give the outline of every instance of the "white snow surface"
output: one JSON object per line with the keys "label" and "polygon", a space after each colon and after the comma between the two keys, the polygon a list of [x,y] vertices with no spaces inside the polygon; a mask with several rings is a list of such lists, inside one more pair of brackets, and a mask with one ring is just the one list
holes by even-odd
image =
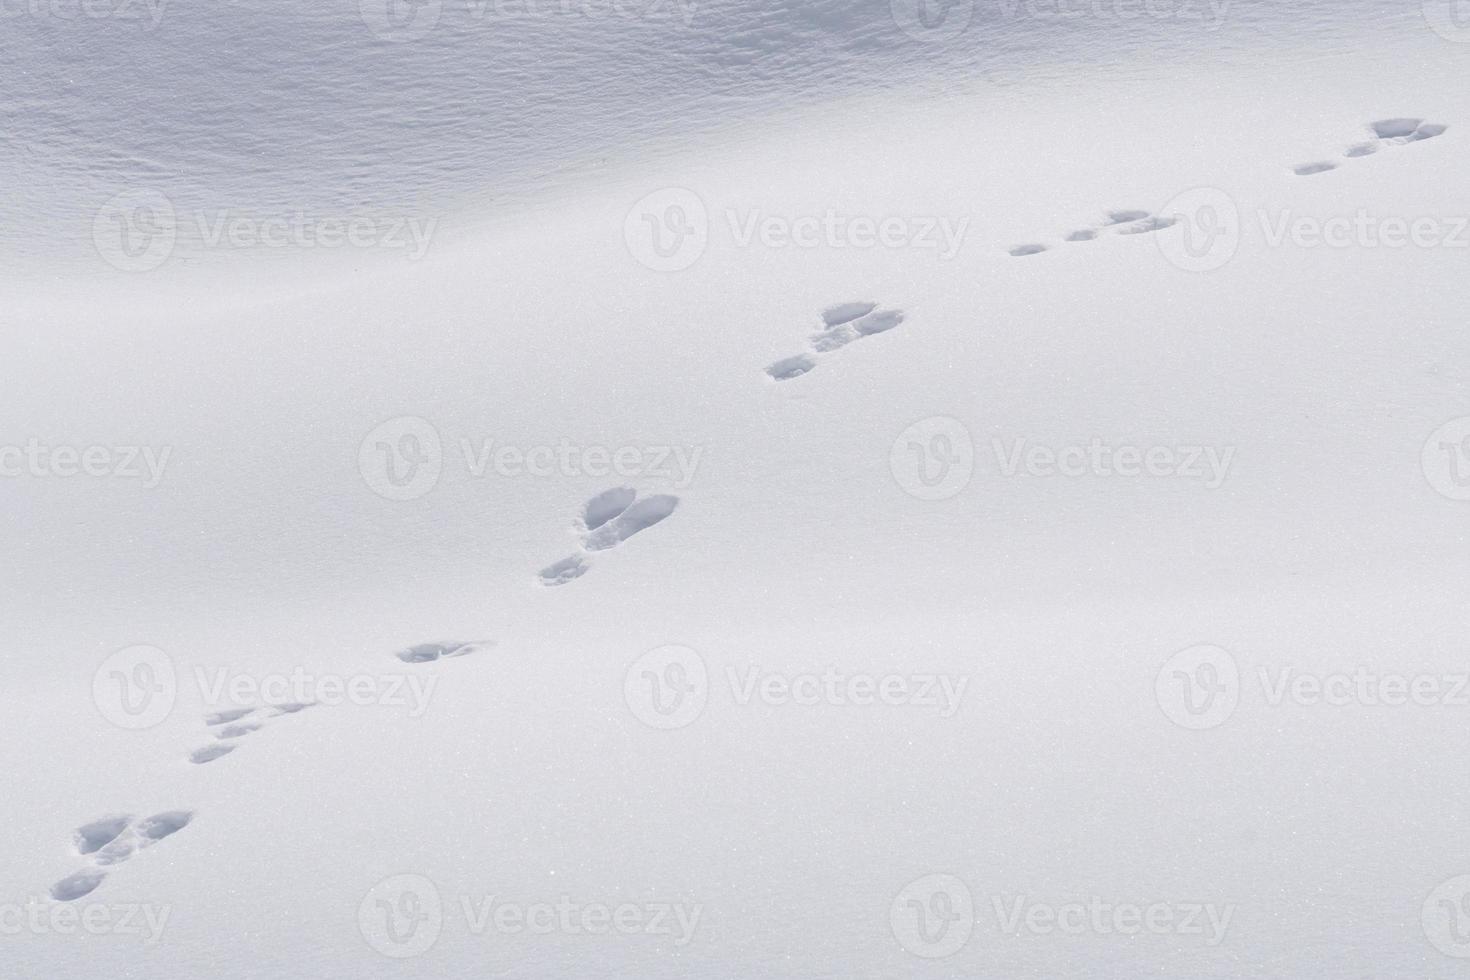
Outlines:
{"label": "white snow surface", "polygon": [[[1279,675],[1465,676],[1467,510],[1420,457],[1433,432],[1470,412],[1466,248],[1272,242],[1284,217],[1456,220],[1470,214],[1465,86],[1470,47],[1435,32],[1417,4],[1237,3],[1212,32],[1179,17],[1007,15],[982,3],[964,34],[926,40],[903,33],[888,4],[724,2],[671,29],[611,16],[490,31],[450,3],[425,39],[379,42],[349,10],[303,12],[260,2],[166,11],[155,30],[125,44],[116,26],[18,19],[3,110],[15,212],[3,246],[32,270],[0,287],[0,446],[144,447],[168,454],[161,480],[23,474],[1,478],[0,772],[5,774],[0,879],[0,976],[125,978],[690,977],[1458,977],[1432,909],[1470,865],[1463,705],[1271,703]],[[185,240],[161,269],[121,273],[92,253],[92,213],[110,193],[160,188],[179,209],[331,213],[429,197],[445,228],[423,257],[205,249]],[[1230,460],[1222,478],[1006,475],[1015,439],[1035,446],[1205,447]],[[964,225],[957,250],[741,243],[744,222],[828,214]],[[205,724],[211,712],[297,698],[211,695],[217,673],[428,684],[423,704],[325,704]],[[670,451],[668,477],[473,473],[462,443]],[[1161,213],[1199,187],[1239,208],[1239,249],[1218,269],[1180,268],[1180,227],[1121,235],[1109,212]],[[1214,728],[1178,725],[1155,689],[1173,654],[1204,643],[1226,650],[1239,668],[1238,707]],[[964,682],[957,704],[774,703],[742,683],[825,673]],[[1226,931],[1004,928],[1015,901],[1055,911],[1075,903],[1229,910]],[[645,932],[476,928],[472,910],[494,903],[678,909],[698,925]],[[626,240],[640,200],[674,188],[709,215],[708,245],[688,269],[658,271]],[[411,500],[375,492],[373,431],[403,417],[428,422],[442,444],[438,482]],[[973,444],[973,475],[954,494],[925,500],[893,449],[910,425],[948,418]],[[108,698],[107,658],[140,643],[164,652],[178,691],[156,725],[126,728]],[[904,932],[905,888],[929,875],[954,876],[973,900],[969,939],[952,952]],[[705,667],[702,711],[666,729],[636,696],[649,654],[675,644]],[[383,881],[430,881],[443,909],[431,946],[382,953]],[[159,935],[60,933],[57,908],[164,913]],[[1431,139],[1378,145],[1369,124],[1404,117],[1448,128]],[[902,318],[823,325],[823,310],[854,303]],[[61,902],[53,885],[98,870],[95,891]],[[800,354],[814,367],[778,382],[766,368]],[[136,850],[99,865],[116,827]],[[542,572],[571,555],[576,573],[548,586]],[[190,753],[226,742],[235,750],[201,764]]]}

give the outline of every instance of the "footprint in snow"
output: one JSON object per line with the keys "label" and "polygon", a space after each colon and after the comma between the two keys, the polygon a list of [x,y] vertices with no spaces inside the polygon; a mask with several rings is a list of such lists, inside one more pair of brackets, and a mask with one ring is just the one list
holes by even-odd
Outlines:
{"label": "footprint in snow", "polygon": [[[679,497],[663,494],[638,499],[635,490],[625,487],[618,487],[604,491],[590,499],[585,505],[575,528],[579,533],[583,552],[592,553],[608,550],[670,517],[679,504]],[[545,586],[560,586],[580,577],[590,569],[590,562],[584,554],[574,554],[547,567],[538,574],[538,581]]]}
{"label": "footprint in snow", "polygon": [[50,893],[55,901],[69,902],[90,894],[106,879],[107,872],[101,869],[123,863],[139,852],[178,832],[191,822],[194,815],[192,811],[179,810],[163,812],[138,821],[130,815],[114,815],[101,818],[77,828],[73,834],[73,845],[77,856],[89,858],[94,866],[72,873],[51,886]]}
{"label": "footprint in snow", "polygon": [[[1427,122],[1421,118],[1402,117],[1379,120],[1367,125],[1372,135],[1371,139],[1351,145],[1343,152],[1346,159],[1358,159],[1376,154],[1384,149],[1419,142],[1440,136],[1449,129],[1446,125]],[[1291,171],[1298,176],[1308,176],[1328,172],[1338,168],[1339,164],[1333,161],[1315,161],[1294,166]]]}
{"label": "footprint in snow", "polygon": [[765,369],[765,373],[775,381],[787,381],[803,376],[816,368],[818,363],[815,355],[831,353],[861,339],[890,331],[904,322],[904,314],[897,310],[879,310],[876,303],[861,301],[837,304],[828,308],[821,313],[822,329],[810,335],[808,345],[809,351],[776,361]]}
{"label": "footprint in snow", "polygon": [[495,640],[466,642],[439,642],[419,644],[396,653],[397,658],[406,663],[417,664],[428,663],[440,660],[461,657],[476,653],[495,645]]}

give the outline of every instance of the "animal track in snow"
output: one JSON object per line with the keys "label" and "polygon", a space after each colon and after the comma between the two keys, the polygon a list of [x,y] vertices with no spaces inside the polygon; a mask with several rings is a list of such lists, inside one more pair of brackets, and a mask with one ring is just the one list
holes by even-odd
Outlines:
{"label": "animal track in snow", "polygon": [[69,902],[89,894],[99,886],[106,876],[105,872],[93,870],[85,870],[73,874],[52,885],[50,891],[53,898],[58,901]]}
{"label": "animal track in snow", "polygon": [[462,657],[475,653],[495,645],[495,640],[465,642],[461,641],[439,642],[419,644],[396,653],[396,657],[403,662],[415,664],[428,663],[442,659]]}
{"label": "animal track in snow", "polygon": [[[637,534],[663,521],[673,513],[679,504],[679,497],[661,494],[639,499],[631,488],[617,487],[600,493],[587,502],[576,525],[580,533],[583,552],[596,552],[609,550]],[[551,564],[538,573],[538,580],[544,587],[560,586],[580,577],[590,569],[590,562],[584,554],[575,554]]]}
{"label": "animal track in snow", "polygon": [[138,821],[130,815],[117,815],[105,817],[79,827],[73,834],[73,843],[78,856],[90,858],[94,866],[71,874],[51,886],[50,895],[57,901],[69,902],[88,895],[106,879],[107,872],[101,869],[123,863],[138,853],[186,827],[193,819],[193,811],[178,810],[163,812]]}
{"label": "animal track in snow", "polygon": [[214,761],[234,751],[237,746],[230,744],[215,744],[193,750],[189,756],[189,762],[197,764],[202,764]]}
{"label": "animal track in snow", "polygon": [[314,706],[315,702],[287,702],[257,707],[229,709],[204,715],[204,720],[217,742],[193,750],[188,757],[188,761],[194,764],[208,764],[235,751],[241,739],[262,729],[274,718],[297,713]]}
{"label": "animal track in snow", "polygon": [[[1449,127],[1445,125],[1427,122],[1419,118],[1402,117],[1380,120],[1367,124],[1373,139],[1348,146],[1344,153],[1345,159],[1358,159],[1376,154],[1383,149],[1428,140],[1443,134]],[[1332,161],[1316,161],[1293,166],[1293,173],[1300,176],[1310,176],[1337,169],[1341,165]]]}
{"label": "animal track in snow", "polygon": [[776,361],[765,369],[765,373],[775,381],[788,381],[802,376],[817,368],[818,362],[814,355],[831,353],[861,339],[892,330],[904,321],[904,314],[897,310],[879,310],[876,303],[864,301],[835,304],[822,312],[822,329],[809,336],[809,351]]}

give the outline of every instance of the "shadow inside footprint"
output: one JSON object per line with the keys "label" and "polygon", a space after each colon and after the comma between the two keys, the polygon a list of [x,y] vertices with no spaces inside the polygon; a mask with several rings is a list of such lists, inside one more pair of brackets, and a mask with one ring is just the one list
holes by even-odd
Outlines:
{"label": "shadow inside footprint", "polygon": [[1150,217],[1149,212],[1141,210],[1127,209],[1107,212],[1106,219],[1106,225],[1127,224]]}
{"label": "shadow inside footprint", "polygon": [[205,716],[205,724],[210,727],[235,722],[254,713],[256,708],[242,708],[240,709],[231,709],[212,713]]}
{"label": "shadow inside footprint", "polygon": [[234,751],[236,745],[221,743],[194,750],[189,757],[190,762],[196,764],[204,764],[220,758]]}
{"label": "shadow inside footprint", "polygon": [[1016,257],[1028,256],[1042,253],[1049,248],[1043,244],[1027,244],[1014,247],[1009,250],[1010,255]]}
{"label": "shadow inside footprint", "polygon": [[1424,124],[1417,128],[1416,131],[1407,138],[1408,142],[1420,141],[1437,137],[1447,131],[1448,126],[1439,124]]}
{"label": "shadow inside footprint", "polygon": [[1359,158],[1374,154],[1379,150],[1378,145],[1371,143],[1362,143],[1349,147],[1344,154],[1348,158]]}
{"label": "shadow inside footprint", "polygon": [[554,563],[541,571],[538,576],[542,585],[549,587],[563,585],[579,577],[587,572],[590,566],[582,556],[574,555]]}
{"label": "shadow inside footprint", "polygon": [[1423,123],[1423,119],[1413,118],[1393,118],[1370,123],[1370,127],[1376,136],[1382,139],[1392,139],[1408,137],[1414,134]]}
{"label": "shadow inside footprint", "polygon": [[218,729],[214,734],[217,739],[226,740],[239,738],[259,730],[263,726],[258,722],[247,722],[228,725]]}
{"label": "shadow inside footprint", "polygon": [[[452,658],[472,654],[493,640],[476,642],[444,642],[420,644],[399,652],[394,655],[404,663],[426,663],[435,661],[441,658]],[[295,713],[313,705],[313,703],[299,703],[288,705],[279,705],[275,707],[278,714]]]}
{"label": "shadow inside footprint", "polygon": [[125,831],[132,820],[131,814],[100,819],[87,824],[77,829],[74,836],[77,852],[83,855],[94,854],[113,842]]}
{"label": "shadow inside footprint", "polygon": [[106,876],[105,871],[85,870],[73,874],[52,885],[50,891],[52,898],[58,901],[72,901],[88,895],[99,886]]}
{"label": "shadow inside footprint", "polygon": [[622,513],[633,503],[636,497],[636,491],[628,487],[617,487],[601,492],[586,503],[582,522],[587,531],[595,530]]}
{"label": "shadow inside footprint", "polygon": [[1304,176],[1319,174],[1337,169],[1338,164],[1326,161],[1320,161],[1299,165],[1293,168],[1293,172],[1297,175]]}
{"label": "shadow inside footprint", "polygon": [[636,502],[615,519],[588,536],[584,545],[587,551],[607,550],[638,533],[661,522],[673,513],[679,502],[677,497],[670,495],[655,495]]}
{"label": "shadow inside footprint", "polygon": [[1070,242],[1084,242],[1096,240],[1098,237],[1098,232],[1093,229],[1081,229],[1071,233],[1066,237],[1065,241]]}
{"label": "shadow inside footprint", "polygon": [[815,359],[803,354],[793,356],[776,362],[766,368],[766,373],[776,381],[790,380],[808,373],[816,367]]}

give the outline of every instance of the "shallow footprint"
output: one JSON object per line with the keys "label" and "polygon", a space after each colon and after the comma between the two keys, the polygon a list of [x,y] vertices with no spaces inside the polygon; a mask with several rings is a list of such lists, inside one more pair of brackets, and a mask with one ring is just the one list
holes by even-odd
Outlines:
{"label": "shallow footprint", "polygon": [[591,566],[581,555],[574,555],[554,563],[541,571],[538,576],[542,585],[549,587],[563,585],[579,577],[587,572]]}
{"label": "shallow footprint", "polygon": [[877,307],[877,303],[861,302],[851,302],[832,306],[823,311],[822,316],[824,325],[829,328],[853,321],[872,313]]}
{"label": "shallow footprint", "polygon": [[1014,257],[1021,257],[1039,254],[1049,249],[1047,245],[1041,244],[1027,244],[1014,247],[1009,250],[1009,254]]}
{"label": "shallow footprint", "polygon": [[194,750],[189,757],[190,762],[196,764],[203,764],[211,762],[228,754],[236,749],[234,744],[220,743]]}
{"label": "shallow footprint", "polygon": [[1299,165],[1293,168],[1293,172],[1297,175],[1302,176],[1314,175],[1337,169],[1338,164],[1327,161],[1320,161]]}
{"label": "shallow footprint", "polygon": [[222,740],[237,739],[261,729],[262,724],[256,720],[223,726],[214,732],[216,738]]}
{"label": "shallow footprint", "polygon": [[244,708],[220,711],[206,715],[204,720],[206,725],[211,727],[238,721],[254,713],[256,708]]}
{"label": "shallow footprint", "polygon": [[77,852],[82,855],[89,855],[98,852],[116,840],[126,830],[133,819],[130,814],[99,819],[76,829],[74,836]]}
{"label": "shallow footprint", "polygon": [[589,551],[607,550],[638,533],[661,522],[673,513],[679,502],[677,497],[670,495],[655,495],[636,502],[614,520],[587,537],[585,548]]}
{"label": "shallow footprint", "polygon": [[1134,224],[1120,229],[1118,235],[1134,235],[1150,233],[1171,227],[1177,223],[1179,219],[1175,217],[1150,216]]}
{"label": "shallow footprint", "polygon": [[808,355],[800,354],[776,362],[766,368],[766,373],[776,381],[790,380],[801,376],[816,368],[816,361]]}
{"label": "shallow footprint", "polygon": [[858,334],[863,337],[872,336],[892,329],[900,325],[905,320],[902,312],[895,310],[886,310],[867,315],[855,322],[854,327]]}
{"label": "shallow footprint", "polygon": [[1096,240],[1098,237],[1098,232],[1093,229],[1081,229],[1071,233],[1066,237],[1065,241],[1070,242],[1084,242]]}
{"label": "shallow footprint", "polygon": [[1127,224],[1150,217],[1149,212],[1142,210],[1128,209],[1107,212],[1106,225],[1112,225]]}
{"label": "shallow footprint", "polygon": [[135,829],[136,833],[147,843],[154,843],[162,840],[183,829],[191,823],[194,815],[193,811],[165,811],[141,821]]}
{"label": "shallow footprint", "polygon": [[73,874],[52,885],[50,891],[52,898],[58,901],[70,902],[85,896],[97,888],[106,877],[105,871],[85,870]]}

